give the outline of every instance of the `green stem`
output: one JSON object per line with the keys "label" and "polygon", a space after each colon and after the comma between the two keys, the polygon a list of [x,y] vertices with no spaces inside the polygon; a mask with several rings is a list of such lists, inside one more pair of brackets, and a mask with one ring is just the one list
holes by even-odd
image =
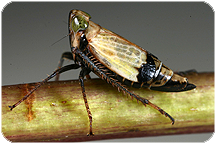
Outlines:
{"label": "green stem", "polygon": [[198,87],[191,91],[175,93],[176,92],[163,92],[153,91],[146,89],[139,89],[131,88],[129,89],[142,97],[146,98],[163,109],[175,119],[175,124],[171,125],[170,120],[149,106],[144,106],[119,92],[106,82],[99,79],[85,80],[85,86],[88,102],[93,118],[93,127],[94,137],[87,137],[86,135],[89,131],[89,121],[82,95],[80,85],[78,81],[69,81],[49,82],[42,86],[27,99],[11,111],[7,106],[14,104],[19,100],[31,89],[36,85],[35,83],[6,86],[2,86],[2,131],[5,137],[9,140],[15,142],[33,141],[37,142],[42,141],[84,141],[106,139],[120,138],[153,136],[177,134],[210,132],[214,132],[214,73],[200,73],[196,74],[187,75],[189,82],[194,84]]}

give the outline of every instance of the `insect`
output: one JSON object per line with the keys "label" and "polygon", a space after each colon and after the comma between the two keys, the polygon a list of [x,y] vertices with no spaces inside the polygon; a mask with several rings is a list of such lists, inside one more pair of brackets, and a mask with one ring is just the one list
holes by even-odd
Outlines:
{"label": "insect", "polygon": [[[52,78],[56,76],[57,81],[59,78],[59,74],[69,70],[81,68],[79,79],[81,85],[82,93],[88,115],[90,124],[89,125],[89,131],[88,135],[94,135],[92,128],[92,115],[86,97],[84,83],[84,77],[90,78],[89,73],[93,72],[102,79],[113,86],[141,102],[144,106],[148,105],[159,111],[162,114],[169,118],[174,125],[174,119],[165,111],[145,98],[141,97],[130,91],[126,86],[131,86],[137,88],[148,88],[152,90],[171,92],[177,92],[190,90],[195,88],[195,85],[188,83],[187,78],[181,76],[173,73],[173,71],[166,66],[155,56],[149,52],[135,44],[91,21],[88,13],[78,10],[71,10],[69,14],[68,29],[69,27],[69,39],[71,51],[63,53],[57,70],[56,70],[49,76],[41,82],[19,101],[13,105],[8,107],[12,110],[31,95],[35,90]],[[74,64],[67,65],[62,67],[64,59],[74,60]]]}

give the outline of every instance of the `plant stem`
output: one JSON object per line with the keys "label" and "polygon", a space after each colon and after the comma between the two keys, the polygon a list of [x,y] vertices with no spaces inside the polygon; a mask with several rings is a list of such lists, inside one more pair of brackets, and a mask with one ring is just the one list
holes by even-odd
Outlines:
{"label": "plant stem", "polygon": [[2,86],[2,132],[7,139],[14,142],[28,142],[32,141],[36,142],[47,141],[84,141],[119,138],[140,137],[178,134],[212,132],[214,132],[214,73],[194,73],[187,76],[189,82],[194,84],[198,87],[193,90],[185,92],[161,92],[145,89],[140,89],[130,88],[130,90],[142,97],[146,98],[163,109],[175,119],[175,124],[171,126],[171,121],[166,117],[162,115],[157,111],[149,106],[144,107],[141,103],[137,104],[136,100],[131,100],[131,98],[120,93],[114,88],[103,80],[97,79],[86,80],[85,85],[86,93],[93,119],[93,127],[94,137],[87,137],[86,135],[89,131],[89,122],[83,99],[79,82],[77,80],[67,81],[49,82],[43,85],[26,100],[11,111],[7,106],[14,104],[19,100],[32,88],[36,85],[35,83],[14,85],[6,86]]}

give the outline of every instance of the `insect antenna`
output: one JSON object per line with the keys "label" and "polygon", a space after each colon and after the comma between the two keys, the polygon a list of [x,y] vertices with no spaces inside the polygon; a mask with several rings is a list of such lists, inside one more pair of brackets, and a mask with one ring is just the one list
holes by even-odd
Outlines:
{"label": "insect antenna", "polygon": [[50,47],[54,45],[68,36],[69,36],[69,34],[64,36],[63,37],[52,44],[51,43]]}
{"label": "insect antenna", "polygon": [[65,38],[71,35],[73,33],[70,33],[66,35],[61,38],[52,44],[51,43],[50,47],[54,45]]}

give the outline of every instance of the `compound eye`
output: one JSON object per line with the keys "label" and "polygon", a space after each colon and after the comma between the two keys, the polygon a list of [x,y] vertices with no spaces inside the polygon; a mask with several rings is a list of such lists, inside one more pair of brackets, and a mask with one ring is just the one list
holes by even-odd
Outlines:
{"label": "compound eye", "polygon": [[88,23],[85,19],[84,17],[80,16],[75,16],[72,20],[71,24],[71,28],[76,34],[77,31],[84,30],[88,27],[89,24]]}

